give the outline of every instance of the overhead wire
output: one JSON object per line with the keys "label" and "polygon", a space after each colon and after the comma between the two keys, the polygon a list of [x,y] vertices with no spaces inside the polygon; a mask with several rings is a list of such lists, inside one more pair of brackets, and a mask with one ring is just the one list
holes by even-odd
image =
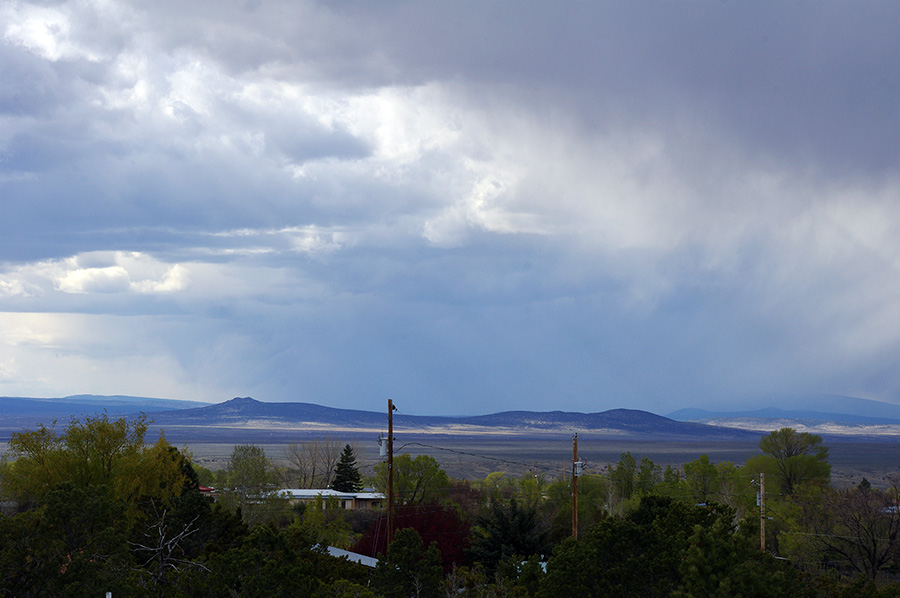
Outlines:
{"label": "overhead wire", "polygon": [[409,442],[404,444],[401,448],[412,445],[438,450],[461,455],[470,456],[492,461],[501,462],[505,464],[517,465],[529,468],[536,468],[551,471],[556,469],[535,464],[489,456],[472,452],[455,449],[422,443],[416,442]]}

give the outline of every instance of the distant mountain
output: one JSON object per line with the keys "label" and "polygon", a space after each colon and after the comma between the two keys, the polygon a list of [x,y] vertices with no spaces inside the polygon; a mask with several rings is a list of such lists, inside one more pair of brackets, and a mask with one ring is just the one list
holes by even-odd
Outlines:
{"label": "distant mountain", "polygon": [[170,411],[150,414],[155,423],[162,425],[238,425],[245,422],[298,423],[310,423],[340,425],[347,427],[384,427],[386,420],[386,413],[334,408],[304,402],[280,403],[261,402],[249,397],[237,398],[218,404],[201,406],[174,412]]}
{"label": "distant mountain", "polygon": [[742,419],[765,420],[792,420],[823,423],[828,422],[849,424],[900,425],[900,405],[859,398],[835,395],[812,395],[804,397],[772,399],[770,404],[757,409],[732,411],[712,411],[694,408],[683,409],[667,414],[670,418],[684,422],[691,421],[698,422]]}
{"label": "distant mountain", "polygon": [[704,435],[720,432],[709,426],[687,422],[678,422],[672,419],[644,411],[625,409],[614,409],[596,413],[586,413],[557,411],[547,412],[513,411],[458,419],[463,420],[466,424],[493,427],[501,427],[547,429],[619,430],[625,432],[642,433],[690,435]]}
{"label": "distant mountain", "polygon": [[[384,433],[387,427],[387,413],[329,407],[303,402],[281,403],[260,402],[249,397],[237,398],[217,404],[123,396],[76,395],[57,399],[39,399],[19,397],[0,397],[0,441],[8,440],[10,434],[42,423],[49,426],[56,419],[62,427],[70,418],[105,412],[111,417],[135,416],[145,412],[154,429],[164,429],[167,438],[183,441],[232,442],[251,437],[258,442],[277,442],[300,433],[319,434],[330,431],[354,434]],[[653,441],[750,440],[758,438],[758,433],[732,427],[680,421],[639,410],[615,409],[597,413],[513,411],[477,416],[459,417],[394,414],[394,430],[413,433],[463,435],[558,434],[588,434]]]}
{"label": "distant mountain", "polygon": [[65,424],[71,417],[81,417],[106,411],[110,417],[119,417],[137,414],[143,412],[160,412],[190,408],[207,404],[201,402],[126,396],[73,395],[59,398],[0,397],[0,427],[10,428],[32,427],[39,423],[50,425],[53,419]]}
{"label": "distant mountain", "polygon": [[810,411],[784,410],[773,408],[761,409],[750,411],[718,412],[690,408],[677,411],[668,415],[673,419],[684,422],[706,422],[726,420],[760,420],[783,421],[788,420],[813,424],[820,423],[863,424],[872,425],[900,425],[900,419],[873,417],[851,414]]}
{"label": "distant mountain", "polygon": [[[454,433],[491,432],[499,434],[525,431],[562,433],[581,432],[620,435],[646,435],[649,439],[698,438],[745,439],[759,437],[756,433],[689,422],[680,422],[644,411],[617,409],[599,413],[513,411],[472,417],[425,416],[396,415],[393,426],[398,430],[419,430],[434,433]],[[340,429],[386,430],[387,413],[332,408],[308,403],[265,403],[246,397],[233,399],[220,404],[175,411],[149,414],[156,424],[168,430],[180,426],[203,427],[258,428],[262,426],[289,427],[298,429],[332,427]]]}

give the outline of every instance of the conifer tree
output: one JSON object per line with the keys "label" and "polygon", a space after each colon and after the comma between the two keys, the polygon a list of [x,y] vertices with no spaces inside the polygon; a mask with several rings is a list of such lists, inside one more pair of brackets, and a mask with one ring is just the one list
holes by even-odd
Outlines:
{"label": "conifer tree", "polygon": [[362,485],[361,476],[357,467],[355,455],[351,446],[347,443],[336,466],[332,487],[335,490],[341,492],[356,492],[362,489]]}

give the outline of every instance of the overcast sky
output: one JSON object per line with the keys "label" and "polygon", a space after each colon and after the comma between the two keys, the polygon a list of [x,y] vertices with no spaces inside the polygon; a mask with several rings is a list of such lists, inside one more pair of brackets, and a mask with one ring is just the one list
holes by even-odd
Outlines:
{"label": "overcast sky", "polygon": [[664,413],[689,405],[738,410],[768,397],[829,393],[900,402],[900,3],[856,1],[473,2],[127,1],[10,2],[0,7],[0,395],[48,397],[82,393],[135,395],[219,402],[238,396],[383,411],[389,397],[410,414],[474,414],[513,409],[595,411],[624,406]]}

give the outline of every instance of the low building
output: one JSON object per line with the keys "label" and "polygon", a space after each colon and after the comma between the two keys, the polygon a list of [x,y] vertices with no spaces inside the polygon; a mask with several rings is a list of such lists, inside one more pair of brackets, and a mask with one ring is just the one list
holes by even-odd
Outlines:
{"label": "low building", "polygon": [[312,502],[320,498],[324,501],[336,501],[339,507],[346,510],[358,510],[381,509],[386,498],[384,494],[379,492],[341,492],[330,489],[283,489],[278,492],[293,503],[305,503]]}

